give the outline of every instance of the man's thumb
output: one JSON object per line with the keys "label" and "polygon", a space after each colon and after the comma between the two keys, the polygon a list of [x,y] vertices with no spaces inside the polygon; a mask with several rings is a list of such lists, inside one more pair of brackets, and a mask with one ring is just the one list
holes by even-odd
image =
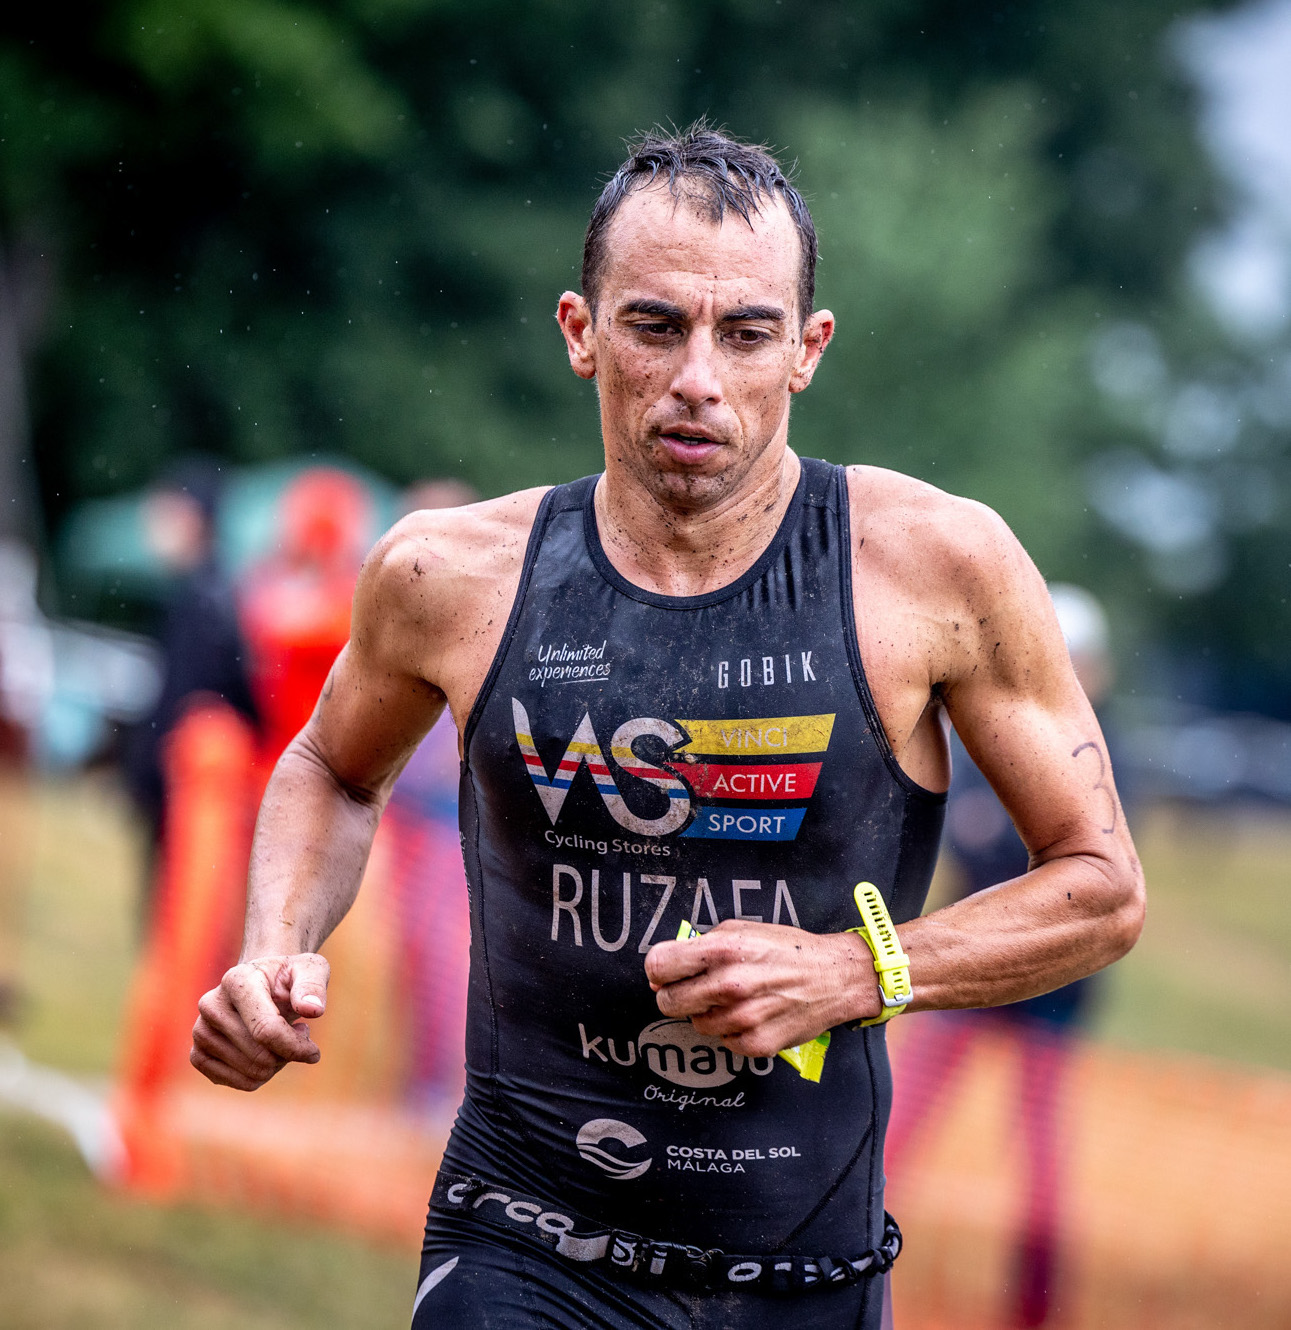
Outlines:
{"label": "man's thumb", "polygon": [[310,1018],[321,1016],[325,1009],[330,967],[324,958],[315,954],[304,954],[293,958],[290,1000],[293,1011],[300,1016]]}

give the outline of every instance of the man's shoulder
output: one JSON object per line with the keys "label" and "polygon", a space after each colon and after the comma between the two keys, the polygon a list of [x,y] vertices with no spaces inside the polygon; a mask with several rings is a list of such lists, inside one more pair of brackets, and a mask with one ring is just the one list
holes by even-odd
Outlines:
{"label": "man's shoulder", "polygon": [[[879,468],[849,468],[850,505],[853,516],[855,566],[861,573],[860,585],[887,612],[904,619],[929,663],[932,679],[944,683],[972,675],[983,663],[990,663],[989,673],[1011,669],[1009,662],[1026,650],[1053,615],[1042,577],[1002,517],[984,504],[950,494],[924,482]],[[1009,651],[998,651],[1007,641]]]}
{"label": "man's shoulder", "polygon": [[464,576],[505,575],[509,568],[522,562],[530,532],[547,487],[540,487],[454,508],[416,510],[400,520],[379,541],[368,558],[395,580],[454,579]]}
{"label": "man's shoulder", "polygon": [[949,492],[903,473],[874,466],[853,465],[847,468],[851,517],[856,543],[871,541],[878,547],[871,552],[881,557],[885,553],[900,559],[935,560],[938,568],[950,575],[984,561],[1010,560],[1022,553],[1019,544],[1004,520],[987,505]]}
{"label": "man's shoulder", "polygon": [[405,516],[381,537],[368,556],[360,580],[356,608],[371,609],[383,616],[415,620],[421,627],[441,626],[445,616],[453,617],[484,597],[504,596],[517,585],[529,537],[542,498],[547,491],[545,486],[454,508],[419,510]]}

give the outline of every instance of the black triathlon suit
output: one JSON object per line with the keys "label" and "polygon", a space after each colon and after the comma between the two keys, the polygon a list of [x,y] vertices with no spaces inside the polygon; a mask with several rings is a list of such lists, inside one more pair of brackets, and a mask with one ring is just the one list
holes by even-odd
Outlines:
{"label": "black triathlon suit", "polygon": [[466,727],[460,817],[472,917],[466,1094],[450,1138],[427,1227],[414,1327],[641,1327],[880,1326],[884,1279],[872,1277],[784,1296],[738,1285],[760,1261],[730,1265],[730,1292],[643,1284],[571,1247],[562,1235],[614,1231],[721,1253],[853,1259],[884,1240],[882,1145],[892,1093],[884,1027],[833,1029],[819,1084],[805,1079],[783,1058],[743,1058],[681,1020],[662,1018],[643,972],[644,953],[688,920],[699,929],[740,916],[827,934],[857,925],[853,885],[873,881],[898,923],[920,914],[935,861],[945,800],[910,781],[891,755],[864,677],[853,611],[845,471],[808,458],[781,526],[756,564],[729,586],[697,597],[667,597],[632,585],[611,566],[596,532],[593,476],[549,491],[536,518],[512,615]]}

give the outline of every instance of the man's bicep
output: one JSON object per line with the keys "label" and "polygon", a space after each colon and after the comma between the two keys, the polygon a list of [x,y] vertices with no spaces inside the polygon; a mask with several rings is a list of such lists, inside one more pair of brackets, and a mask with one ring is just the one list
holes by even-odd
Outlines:
{"label": "man's bicep", "polygon": [[444,693],[413,673],[371,660],[352,640],[338,655],[303,736],[337,779],[350,786],[375,792],[391,782],[445,709]]}
{"label": "man's bicep", "polygon": [[304,736],[338,779],[357,788],[378,791],[390,783],[445,708],[445,694],[424,676],[427,641],[435,635],[437,607],[445,589],[424,584],[432,579],[407,576],[406,564],[417,561],[397,528],[380,541],[366,560],[355,591],[350,640],[336,659]]}
{"label": "man's bicep", "polygon": [[[992,784],[1036,863],[1073,853],[1117,858],[1126,828],[1101,727],[1074,676],[1051,681],[1038,693],[997,692],[993,695],[966,698],[950,713],[967,751]],[[1065,659],[1054,670],[1071,671]]]}
{"label": "man's bicep", "polygon": [[1036,863],[1067,854],[1118,855],[1110,844],[1122,821],[1101,728],[1076,676],[1048,589],[1031,559],[998,517],[975,510],[976,526],[966,522],[972,560],[958,566],[966,598],[956,611],[955,640],[960,649],[940,689],[946,711],[970,756],[993,786]]}

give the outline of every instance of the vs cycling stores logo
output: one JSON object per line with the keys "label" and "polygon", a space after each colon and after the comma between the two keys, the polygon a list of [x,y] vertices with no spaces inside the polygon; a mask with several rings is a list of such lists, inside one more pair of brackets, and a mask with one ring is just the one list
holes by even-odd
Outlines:
{"label": "vs cycling stores logo", "polygon": [[[589,711],[584,713],[554,771],[549,773],[537,749],[528,713],[519,699],[511,698],[516,741],[539,798],[554,827],[580,768],[585,764],[605,806],[617,824],[639,836],[661,837],[674,833],[691,838],[777,841],[795,840],[817,784],[832,732],[835,714],[729,720],[632,718],[617,726],[610,739],[610,758],[621,773],[659,791],[668,800],[663,812],[648,818],[629,806],[605,756]],[[653,761],[638,752],[638,742],[649,737],[667,755]]]}

